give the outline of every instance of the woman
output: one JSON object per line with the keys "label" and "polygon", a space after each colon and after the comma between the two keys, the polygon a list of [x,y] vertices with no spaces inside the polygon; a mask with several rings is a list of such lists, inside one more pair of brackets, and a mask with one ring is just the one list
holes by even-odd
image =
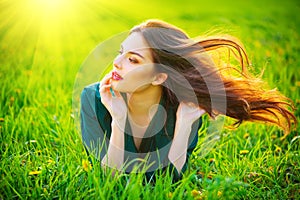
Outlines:
{"label": "woman", "polygon": [[[146,167],[146,175],[149,180],[157,169],[170,169],[177,180],[186,169],[189,156],[196,146],[198,138],[197,133],[202,124],[201,116],[205,113],[212,117],[222,114],[237,120],[235,125],[239,125],[244,121],[260,121],[276,124],[289,133],[292,123],[297,121],[290,109],[293,109],[291,102],[277,91],[263,89],[263,84],[260,80],[252,78],[247,71],[248,58],[243,48],[234,39],[220,38],[191,39],[183,31],[176,27],[160,20],[150,20],[133,28],[128,36],[121,45],[120,51],[113,63],[113,70],[104,77],[101,82],[86,87],[82,93],[81,100],[81,119],[82,137],[88,152],[93,152],[101,161],[102,165],[131,172],[140,167]],[[234,53],[240,62],[241,70],[229,66],[225,67],[216,64],[207,53],[215,52],[225,47]]]}

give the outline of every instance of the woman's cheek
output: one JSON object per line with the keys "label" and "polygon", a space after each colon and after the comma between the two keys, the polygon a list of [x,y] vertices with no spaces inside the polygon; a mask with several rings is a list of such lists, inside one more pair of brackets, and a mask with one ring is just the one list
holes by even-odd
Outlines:
{"label": "woman's cheek", "polygon": [[143,79],[148,79],[152,77],[153,77],[154,73],[154,68],[153,64],[146,64],[148,65],[143,65],[133,69],[129,72],[128,73],[131,77],[132,78],[137,79],[137,80],[142,78]]}

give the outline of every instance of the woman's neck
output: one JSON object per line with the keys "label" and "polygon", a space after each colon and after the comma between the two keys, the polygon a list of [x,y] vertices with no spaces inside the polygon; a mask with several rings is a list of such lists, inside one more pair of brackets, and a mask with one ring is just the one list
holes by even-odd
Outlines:
{"label": "woman's neck", "polygon": [[159,104],[162,93],[162,87],[160,86],[150,86],[150,87],[141,91],[138,91],[133,93],[127,94],[128,111],[131,116],[143,116],[148,115],[151,110],[150,109],[155,105]]}

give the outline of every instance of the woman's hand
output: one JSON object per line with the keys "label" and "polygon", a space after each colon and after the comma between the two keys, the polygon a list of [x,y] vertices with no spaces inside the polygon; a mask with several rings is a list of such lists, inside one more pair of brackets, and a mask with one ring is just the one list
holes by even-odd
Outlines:
{"label": "woman's hand", "polygon": [[174,136],[170,149],[168,156],[170,162],[174,165],[177,170],[177,172],[181,172],[183,166],[186,161],[186,154],[188,147],[188,143],[192,128],[192,124],[206,112],[198,106],[193,103],[189,102],[188,103],[184,102],[180,102],[180,103],[177,110],[176,116],[177,118],[175,127]]}
{"label": "woman's hand", "polygon": [[202,116],[205,112],[205,110],[201,108],[197,105],[191,102],[180,102],[180,103],[177,110],[176,117],[177,115],[177,120],[181,120],[179,121],[184,122],[192,123]]}
{"label": "woman's hand", "polygon": [[101,98],[101,101],[110,113],[112,117],[112,119],[116,122],[125,122],[126,117],[127,113],[127,107],[125,102],[123,98],[119,92],[115,91],[112,90],[111,85],[112,78],[112,74],[111,72],[104,76],[104,77],[101,81],[99,90]]}

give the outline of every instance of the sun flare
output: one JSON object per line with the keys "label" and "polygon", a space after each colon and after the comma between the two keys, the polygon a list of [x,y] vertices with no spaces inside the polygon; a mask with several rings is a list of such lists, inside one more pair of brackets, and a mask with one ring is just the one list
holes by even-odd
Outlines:
{"label": "sun flare", "polygon": [[31,13],[34,14],[42,20],[46,20],[48,22],[58,21],[59,19],[63,18],[68,15],[70,15],[70,11],[74,5],[74,0],[73,2],[69,0],[27,0],[26,4],[27,10],[26,8],[27,14]]}
{"label": "sun flare", "polygon": [[[119,21],[119,20],[102,1],[86,0],[83,1],[79,0],[4,0],[2,5],[4,9],[0,13],[0,27],[4,30],[1,34],[4,46],[7,45],[14,49],[31,49],[33,56],[33,66],[38,66],[38,63],[43,61],[45,57],[55,60],[63,59],[63,52],[69,52],[67,56],[74,52],[76,41],[84,41],[84,43],[93,45],[98,38],[106,36],[115,26],[107,27],[98,26],[104,19],[112,24]],[[16,51],[15,53],[22,54],[22,51]],[[100,34],[96,30],[101,29]]]}
{"label": "sun flare", "polygon": [[67,0],[27,0],[27,5],[31,7],[33,11],[34,10],[39,11],[54,12],[61,9],[61,8],[66,6],[71,3]]}

